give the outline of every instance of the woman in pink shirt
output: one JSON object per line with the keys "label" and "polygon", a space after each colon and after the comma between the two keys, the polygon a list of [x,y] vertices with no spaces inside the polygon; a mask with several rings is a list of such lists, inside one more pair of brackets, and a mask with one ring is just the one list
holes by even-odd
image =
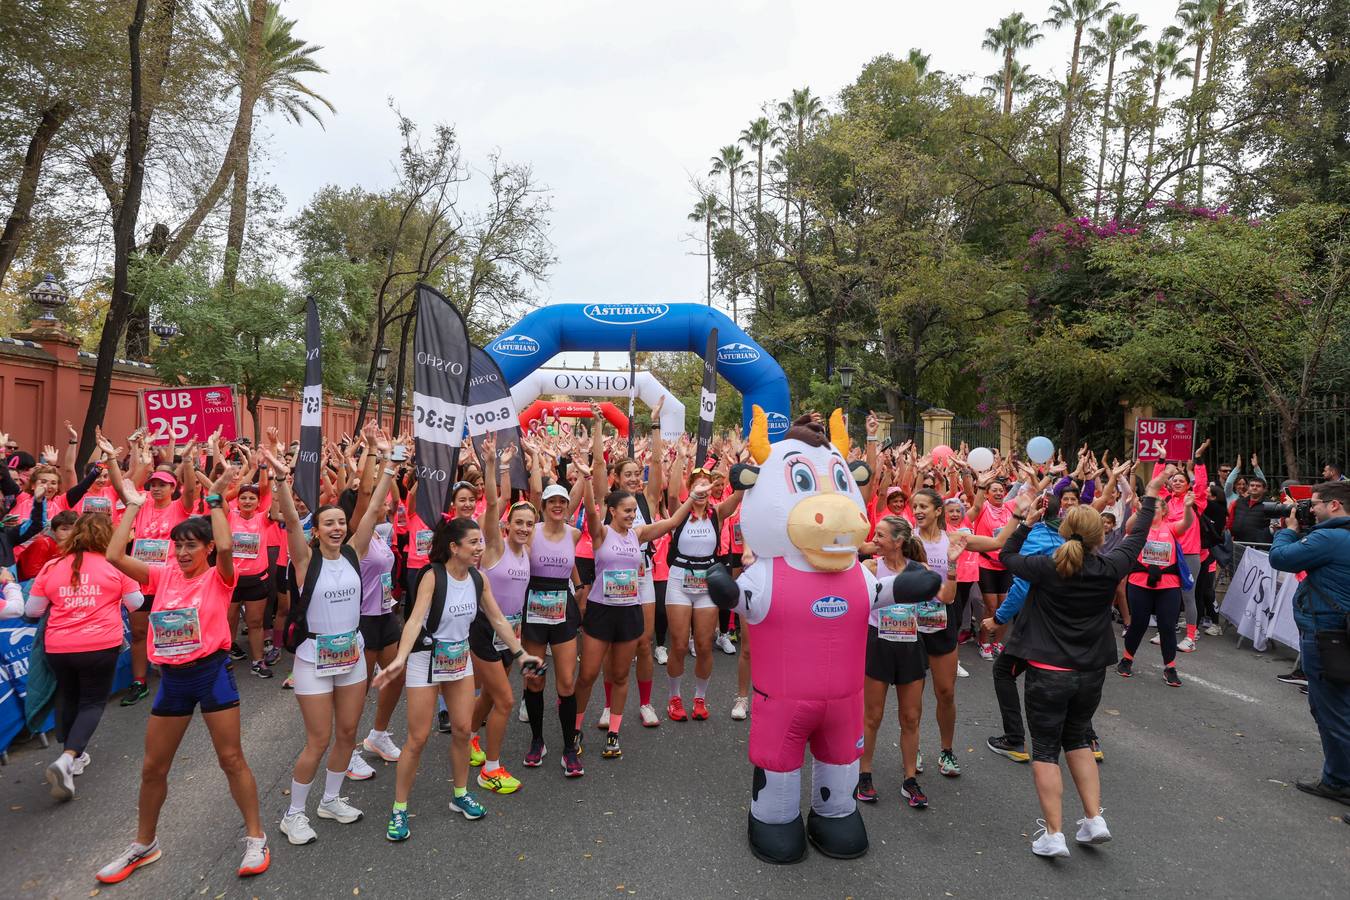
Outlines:
{"label": "woman in pink shirt", "polygon": [[[148,500],[144,495],[128,494],[128,512],[112,536],[106,559],[139,584],[147,584],[155,599],[150,615],[149,660],[160,667],[161,678],[147,726],[138,807],[136,841],[95,875],[101,883],[118,883],[162,856],[157,837],[158,820],[168,791],[168,772],[199,704],[221,768],[229,781],[231,794],[245,820],[245,852],[237,873],[244,878],[267,870],[270,858],[260,814],[256,780],[243,755],[240,732],[239,695],[229,654],[232,641],[228,620],[229,605],[237,582],[230,526],[221,495],[239,470],[228,464],[205,498],[210,517],[195,516],[175,525],[170,534],[173,560],[155,569],[125,552],[136,516]],[[217,438],[212,439],[212,456],[221,458]]]}
{"label": "woman in pink shirt", "polygon": [[62,546],[62,555],[50,561],[35,578],[24,613],[33,619],[47,614],[43,638],[47,661],[56,678],[57,731],[65,752],[47,768],[46,779],[55,798],[65,800],[74,798],[74,776],[82,773],[90,760],[85,750],[99,722],[110,693],[123,640],[120,606],[138,610],[142,597],[138,585],[107,562],[104,556],[113,532],[110,518],[103,513],[82,514]]}

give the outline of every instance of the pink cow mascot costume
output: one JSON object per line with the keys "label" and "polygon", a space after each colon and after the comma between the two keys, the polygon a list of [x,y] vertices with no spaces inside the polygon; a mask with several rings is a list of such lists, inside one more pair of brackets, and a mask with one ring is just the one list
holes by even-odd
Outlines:
{"label": "pink cow mascot costume", "polygon": [[[733,486],[746,490],[741,513],[742,534],[755,559],[736,581],[722,567],[714,567],[708,578],[710,595],[719,606],[736,609],[749,628],[753,694],[748,756],[754,766],[749,825],[750,848],[757,857],[771,863],[792,863],[804,858],[808,839],[821,852],[836,858],[856,858],[866,852],[869,840],[853,794],[863,745],[863,684],[868,615],[872,607],[928,599],[941,587],[939,577],[927,571],[878,580],[857,560],[858,550],[869,530],[859,485],[868,483],[870,471],[862,461],[848,462],[848,438],[838,409],[829,420],[833,446],[822,425],[808,416],[797,420],[778,443],[769,445],[764,411],[755,406],[749,449],[758,466],[738,465],[731,474]],[[804,824],[800,809],[801,769],[808,744],[813,757],[811,811]]]}

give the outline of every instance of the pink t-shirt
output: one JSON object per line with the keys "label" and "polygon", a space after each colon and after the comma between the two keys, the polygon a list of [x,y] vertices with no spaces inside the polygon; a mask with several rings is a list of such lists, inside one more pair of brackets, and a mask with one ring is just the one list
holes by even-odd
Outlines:
{"label": "pink t-shirt", "polygon": [[[1176,562],[1177,538],[1175,533],[1181,522],[1164,521],[1160,523],[1156,518],[1151,526],[1144,546],[1137,558],[1140,563],[1165,568]],[[1158,590],[1180,587],[1181,583],[1179,576],[1174,574],[1163,574],[1151,588]],[[1144,572],[1133,572],[1128,577],[1128,583],[1139,587],[1148,588],[1148,574]]]}
{"label": "pink t-shirt", "polygon": [[229,515],[229,524],[233,539],[233,558],[235,571],[238,576],[255,576],[268,571],[270,565],[268,555],[271,521],[261,508],[254,512],[251,518],[245,519],[241,513],[235,509],[231,509]]}
{"label": "pink t-shirt", "polygon": [[72,586],[72,571],[75,559],[74,553],[50,561],[34,580],[28,603],[28,612],[38,612],[50,606],[45,635],[45,650],[51,653],[66,653],[96,651],[122,646],[123,630],[119,606],[125,604],[130,608],[138,608],[141,602],[141,591],[135,581],[115,568],[102,555],[86,552],[81,555],[78,583]]}
{"label": "pink t-shirt", "polygon": [[[997,537],[1002,529],[1007,525],[1011,517],[1011,508],[1006,502],[996,507],[992,502],[986,501],[981,508],[980,513],[974,524],[974,531],[977,536]],[[978,568],[1001,571],[1005,568],[997,559],[997,555],[980,553],[977,560]]]}
{"label": "pink t-shirt", "polygon": [[416,570],[425,567],[429,562],[427,554],[430,550],[434,529],[427,526],[416,512],[410,509],[407,513],[407,522],[408,540],[406,548],[406,564],[408,569]]}
{"label": "pink t-shirt", "polygon": [[176,563],[151,569],[149,585],[155,596],[147,641],[148,659],[155,664],[182,665],[230,648],[232,642],[228,622],[228,608],[233,594],[234,582],[226,583],[221,577],[217,568],[212,566],[194,578],[188,579]]}
{"label": "pink t-shirt", "polygon": [[[960,583],[974,582],[978,580],[978,554],[973,551],[965,550],[958,556],[956,580]],[[961,533],[974,534],[967,518],[963,518],[959,525],[953,526],[949,523],[946,528],[949,534]]]}

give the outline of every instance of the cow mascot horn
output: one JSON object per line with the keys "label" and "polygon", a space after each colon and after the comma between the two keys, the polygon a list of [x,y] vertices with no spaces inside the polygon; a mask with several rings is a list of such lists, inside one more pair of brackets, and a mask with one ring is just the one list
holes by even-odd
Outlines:
{"label": "cow mascot horn", "polygon": [[[860,489],[872,476],[865,462],[848,460],[849,443],[841,412],[833,411],[829,435],[815,416],[800,417],[776,444],[769,443],[765,413],[756,405],[748,447],[756,465],[739,464],[730,472],[734,488],[745,491],[741,515],[742,535],[755,561],[735,580],[723,566],[714,566],[708,577],[710,596],[720,607],[734,609],[746,622],[752,646],[751,671],[754,693],[748,750],[753,770],[748,842],[755,856],[770,863],[795,863],[806,855],[808,839],[820,852],[835,858],[855,858],[867,852],[868,837],[854,797],[863,742],[863,683],[869,611],[904,598],[931,599],[942,581],[927,569],[878,580],[858,559],[858,549],[868,536],[869,523]],[[808,744],[813,756],[811,810],[804,823],[800,808],[801,773]]]}

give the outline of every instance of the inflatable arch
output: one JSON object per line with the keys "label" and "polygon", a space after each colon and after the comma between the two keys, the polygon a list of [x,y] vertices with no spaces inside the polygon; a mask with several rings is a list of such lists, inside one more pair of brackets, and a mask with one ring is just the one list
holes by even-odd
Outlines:
{"label": "inflatable arch", "polygon": [[[523,410],[542,394],[565,394],[576,396],[628,397],[630,373],[626,370],[598,371],[593,370],[537,369],[512,386],[511,392],[516,408]],[[636,396],[651,409],[664,397],[661,411],[660,424],[663,440],[676,441],[685,431],[685,408],[683,403],[671,393],[649,372],[639,371],[636,376]]]}
{"label": "inflatable arch", "polygon": [[787,378],[775,360],[728,317],[706,305],[694,303],[565,303],[550,305],[529,314],[488,345],[485,350],[496,360],[509,384],[516,385],[558,353],[566,351],[627,351],[634,334],[639,351],[686,351],[704,355],[710,330],[718,329],[717,372],[743,395],[743,430],[749,434],[752,408],[756,404],[766,411],[770,440],[777,440],[788,429],[790,402]]}

